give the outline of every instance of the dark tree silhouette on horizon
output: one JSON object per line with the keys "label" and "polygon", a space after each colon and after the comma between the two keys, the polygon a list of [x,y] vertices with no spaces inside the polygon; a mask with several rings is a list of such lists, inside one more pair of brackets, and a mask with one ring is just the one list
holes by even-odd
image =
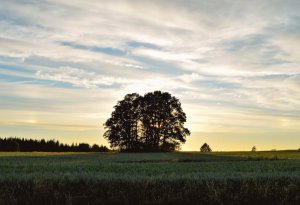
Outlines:
{"label": "dark tree silhouette on horizon", "polygon": [[205,143],[201,146],[200,151],[203,152],[211,152],[212,150],[208,144],[206,143]]}
{"label": "dark tree silhouette on horizon", "polygon": [[113,111],[110,118],[105,122],[104,126],[107,130],[104,134],[104,136],[109,142],[112,148],[117,148],[123,151],[173,151],[179,149],[180,143],[184,143],[186,136],[190,135],[190,131],[183,126],[186,121],[186,116],[181,107],[181,104],[178,99],[171,95],[170,93],[158,91],[154,91],[141,96],[137,93],[127,94],[124,99],[118,102]]}
{"label": "dark tree silhouette on horizon", "polygon": [[0,136],[0,151],[9,151],[16,152],[14,151],[29,152],[35,151],[50,152],[103,152],[107,152],[110,150],[105,146],[101,145],[101,146],[94,144],[91,148],[90,145],[86,143],[82,143],[69,145],[68,144],[58,143],[60,142],[53,139],[54,140],[47,140],[43,139],[39,140],[34,139],[16,138],[18,137],[1,138]]}
{"label": "dark tree silhouette on horizon", "polygon": [[123,100],[118,102],[116,106],[114,106],[115,110],[112,112],[111,117],[106,122],[104,127],[109,129],[103,134],[109,140],[111,147],[118,147],[122,150],[135,150],[139,148],[138,140],[139,142],[138,135],[138,124],[140,117],[140,112],[141,96],[135,93],[131,94],[127,94]]}

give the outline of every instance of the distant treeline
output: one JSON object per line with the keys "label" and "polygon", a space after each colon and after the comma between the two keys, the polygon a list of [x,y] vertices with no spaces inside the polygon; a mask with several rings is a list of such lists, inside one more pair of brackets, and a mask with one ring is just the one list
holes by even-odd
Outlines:
{"label": "distant treeline", "polygon": [[29,152],[33,151],[50,152],[108,152],[109,150],[106,146],[100,145],[102,146],[95,144],[91,146],[89,144],[85,143],[74,144],[74,143],[70,145],[61,143],[59,141],[55,140],[47,140],[43,139],[39,140],[28,139],[22,138],[11,137],[9,138],[0,138],[0,151],[14,151]]}

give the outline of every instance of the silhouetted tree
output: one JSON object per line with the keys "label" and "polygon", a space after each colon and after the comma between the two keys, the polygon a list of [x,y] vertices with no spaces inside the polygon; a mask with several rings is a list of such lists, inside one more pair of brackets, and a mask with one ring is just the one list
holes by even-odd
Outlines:
{"label": "silhouetted tree", "polygon": [[91,151],[96,152],[108,152],[109,150],[106,146],[100,145],[102,146],[98,146],[97,144],[94,144],[91,149]]}
{"label": "silhouetted tree", "polygon": [[94,144],[91,149],[91,151],[96,152],[98,152],[99,148],[100,147],[96,144]]}
{"label": "silhouetted tree", "polygon": [[200,151],[203,152],[211,152],[212,150],[208,144],[206,143],[205,143],[201,146]]}
{"label": "silhouetted tree", "polygon": [[253,152],[257,151],[256,150],[256,146],[253,146],[251,150]]}
{"label": "silhouetted tree", "polygon": [[140,96],[135,93],[131,94],[127,94],[123,100],[118,102],[116,106],[114,106],[115,110],[111,113],[111,118],[108,119],[104,125],[108,129],[104,134],[105,138],[107,138],[110,143],[112,147],[118,147],[122,150],[128,150],[126,149],[132,150],[137,149],[138,133],[139,110],[140,102]]}
{"label": "silhouetted tree", "polygon": [[174,150],[181,143],[185,143],[185,137],[190,134],[188,129],[184,128],[184,124],[186,121],[186,116],[181,107],[179,100],[170,94],[166,92],[162,93],[161,91],[157,91],[148,93],[144,96],[143,101],[141,114],[145,132],[144,131],[145,144],[147,149],[154,150],[160,150],[167,151]]}
{"label": "silhouetted tree", "polygon": [[145,94],[143,97],[135,93],[126,95],[124,99],[118,102],[110,118],[106,121],[104,125],[107,130],[104,134],[105,137],[113,148],[119,148],[120,150],[133,151],[173,151],[180,148],[180,143],[184,143],[186,136],[190,134],[189,130],[183,126],[186,121],[186,116],[181,107],[179,100],[166,92],[156,91]]}

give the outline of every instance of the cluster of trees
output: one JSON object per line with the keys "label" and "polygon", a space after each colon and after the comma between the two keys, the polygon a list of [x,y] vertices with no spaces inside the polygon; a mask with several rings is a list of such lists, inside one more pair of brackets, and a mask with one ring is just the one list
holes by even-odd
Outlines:
{"label": "cluster of trees", "polygon": [[186,121],[186,115],[181,108],[181,104],[178,99],[167,92],[155,91],[141,96],[137,93],[127,94],[124,99],[118,102],[113,111],[110,118],[104,123],[104,127],[108,130],[104,134],[104,136],[109,142],[112,148],[118,149],[122,151],[172,151],[180,149],[180,143],[184,143],[186,140],[186,136],[190,135],[190,131],[183,126]]}
{"label": "cluster of trees", "polygon": [[52,140],[43,140],[45,139],[38,140],[19,138],[15,138],[9,137],[11,138],[0,138],[0,151],[16,151],[29,152],[33,151],[52,152],[106,152],[110,150],[105,146],[100,146],[96,144],[95,144],[91,146],[89,144],[85,143],[74,144],[70,145],[61,143],[58,142],[60,141]]}

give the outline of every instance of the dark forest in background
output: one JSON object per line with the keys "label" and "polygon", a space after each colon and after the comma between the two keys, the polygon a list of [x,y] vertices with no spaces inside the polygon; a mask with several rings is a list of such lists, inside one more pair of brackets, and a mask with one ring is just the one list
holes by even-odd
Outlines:
{"label": "dark forest in background", "polygon": [[102,145],[100,146],[96,144],[95,144],[91,146],[89,144],[85,143],[74,144],[74,143],[70,145],[61,143],[59,141],[52,139],[54,140],[44,140],[46,139],[37,140],[12,137],[8,138],[0,138],[0,151],[14,151],[29,152],[33,151],[50,152],[106,152],[110,150],[107,147]]}

